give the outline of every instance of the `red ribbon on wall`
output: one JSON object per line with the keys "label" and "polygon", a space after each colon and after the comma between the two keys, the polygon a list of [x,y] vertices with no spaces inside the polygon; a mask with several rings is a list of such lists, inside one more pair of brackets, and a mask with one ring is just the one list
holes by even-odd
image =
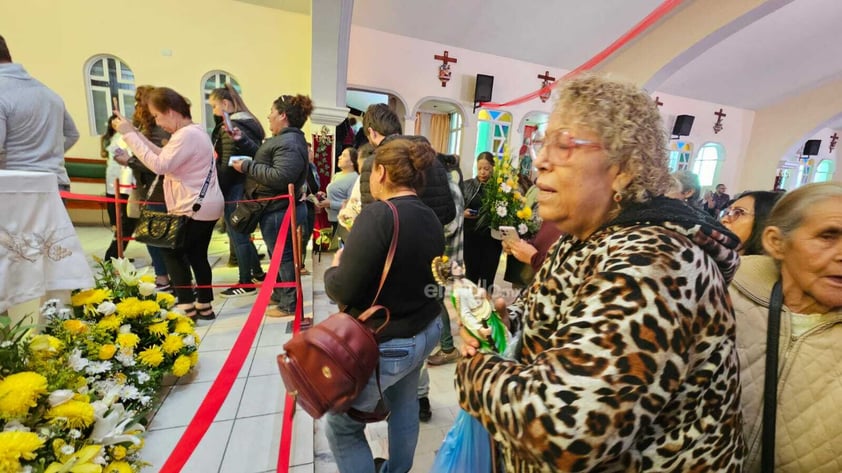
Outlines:
{"label": "red ribbon on wall", "polygon": [[665,0],[647,16],[614,42],[587,61],[572,71],[566,74],[559,79],[536,91],[503,103],[488,102],[479,103],[481,107],[490,108],[498,108],[516,105],[530,101],[553,89],[559,81],[574,76],[579,73],[591,69],[603,61],[609,56],[635,38],[677,7],[678,7],[683,0]]}

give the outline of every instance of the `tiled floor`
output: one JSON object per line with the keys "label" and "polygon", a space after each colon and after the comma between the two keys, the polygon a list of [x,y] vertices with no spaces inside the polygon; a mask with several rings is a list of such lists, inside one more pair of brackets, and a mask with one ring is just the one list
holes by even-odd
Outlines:
{"label": "tiled floor", "polygon": [[[184,472],[252,473],[276,471],[278,448],[282,425],[284,390],[274,359],[291,335],[287,331],[287,319],[264,319],[250,353],[217,417],[185,467]],[[216,298],[214,305],[218,319],[198,322],[198,332],[202,338],[199,363],[195,371],[182,379],[174,379],[160,392],[163,402],[148,428],[144,457],[152,466],[148,471],[158,471],[180,438],[220,370],[237,338],[256,297],[249,296],[233,299]],[[453,384],[454,364],[430,368],[432,419],[429,423],[422,423],[413,472],[428,472],[436,451],[450,427],[458,410]],[[295,414],[290,471],[294,473],[332,473],[337,471],[324,434],[323,420],[314,422],[303,410]],[[307,265],[314,274],[303,278],[305,313],[315,313],[317,322],[337,309],[325,296],[321,276],[330,263],[332,254],[324,254],[320,263],[313,265],[309,254]],[[236,283],[236,268],[226,268],[228,248],[226,236],[215,232],[208,256],[214,268],[214,284]],[[110,240],[110,231],[101,227],[78,227],[78,233],[87,254],[102,255]],[[386,423],[369,425],[367,432],[375,456],[387,456]],[[148,264],[149,258],[143,246],[131,244],[125,255],[134,259],[137,266]]]}

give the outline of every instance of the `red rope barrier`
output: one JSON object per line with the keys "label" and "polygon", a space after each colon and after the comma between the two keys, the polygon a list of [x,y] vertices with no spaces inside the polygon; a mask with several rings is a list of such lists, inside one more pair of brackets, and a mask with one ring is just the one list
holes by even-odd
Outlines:
{"label": "red rope barrier", "polygon": [[559,79],[536,91],[503,103],[489,102],[484,102],[480,103],[480,107],[493,108],[506,107],[520,104],[534,99],[545,93],[550,92],[556,85],[560,81],[573,76],[587,70],[591,69],[597,65],[643,32],[674,9],[679,6],[682,0],[665,0],[648,15],[610,45],[598,53],[590,59],[572,71],[566,74]]}
{"label": "red rope barrier", "polygon": [[[64,191],[59,191],[61,199],[98,202],[103,203],[137,203],[138,205],[163,204],[166,202],[154,201],[149,201],[117,198],[119,197],[115,193],[115,198],[111,198],[103,196],[97,196],[86,194],[81,194]],[[270,197],[244,200],[223,201],[226,203],[256,202],[263,202],[284,199],[288,198],[289,194]]]}
{"label": "red rope barrier", "polygon": [[[282,222],[267,274],[267,278],[262,282],[259,293],[246,322],[220,372],[181,438],[159,472],[164,473],[175,473],[180,472],[209,428],[230,391],[237,376],[244,363],[261,323],[272,292],[279,269],[286,240],[284,236],[294,228],[295,203],[292,196],[293,190],[291,185],[288,197],[292,212],[288,212]],[[303,304],[299,279],[296,275],[297,293],[297,307],[296,314],[300,312]]]}

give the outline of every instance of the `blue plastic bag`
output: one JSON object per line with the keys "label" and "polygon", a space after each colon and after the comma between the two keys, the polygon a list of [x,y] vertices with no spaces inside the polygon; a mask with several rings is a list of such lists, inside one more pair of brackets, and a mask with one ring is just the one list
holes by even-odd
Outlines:
{"label": "blue plastic bag", "polygon": [[431,473],[491,473],[491,459],[490,436],[480,422],[461,409],[454,423],[444,440],[436,456],[431,469]]}

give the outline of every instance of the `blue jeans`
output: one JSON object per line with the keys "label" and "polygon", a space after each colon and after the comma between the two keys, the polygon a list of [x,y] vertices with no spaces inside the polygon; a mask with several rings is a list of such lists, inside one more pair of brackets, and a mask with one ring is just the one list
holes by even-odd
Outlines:
{"label": "blue jeans", "polygon": [[226,224],[226,230],[230,240],[232,241],[235,254],[237,258],[239,273],[239,283],[244,284],[251,283],[252,275],[261,275],[263,272],[255,246],[251,240],[249,235],[235,231],[230,222],[230,217],[238,205],[232,201],[242,200],[244,195],[244,183],[234,185],[224,193],[225,202],[224,211],[224,217]]}
{"label": "blue jeans", "polygon": [[[281,226],[282,221],[286,215],[287,209],[264,213],[260,219],[260,228],[270,257],[272,256]],[[295,228],[290,224],[290,230],[285,237],[286,241],[283,253],[281,257],[281,264],[278,278],[278,282],[295,282],[294,254],[292,244],[292,236],[295,232]],[[295,311],[296,300],[295,288],[275,288],[273,292],[273,299],[278,301],[278,308],[291,313]],[[298,202],[295,209],[297,221],[300,222],[306,219],[306,208],[304,202]]]}
{"label": "blue jeans", "polygon": [[[418,401],[416,393],[420,370],[427,357],[439,342],[441,330],[441,320],[437,316],[423,331],[410,338],[393,339],[380,344],[380,377],[384,400],[392,412],[388,419],[389,459],[381,469],[381,473],[405,473],[411,470],[419,433]],[[340,473],[370,472],[374,470],[373,455],[365,437],[365,424],[353,420],[345,414],[327,414],[327,438]],[[355,401],[352,407],[365,412],[372,412],[380,399],[375,375],[371,376],[367,385]]]}
{"label": "blue jeans", "polygon": [[[167,276],[168,273],[163,253],[161,248],[147,245],[147,250],[150,256],[154,270],[156,276]],[[149,204],[145,207],[150,210],[165,212],[167,211],[166,204]]]}

